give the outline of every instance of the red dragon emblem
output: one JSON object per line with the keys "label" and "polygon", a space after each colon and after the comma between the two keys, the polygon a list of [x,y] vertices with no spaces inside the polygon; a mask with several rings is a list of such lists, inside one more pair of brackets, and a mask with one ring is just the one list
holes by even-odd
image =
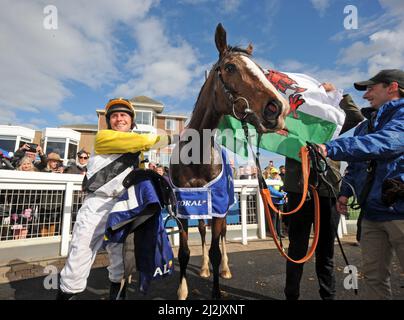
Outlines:
{"label": "red dragon emblem", "polygon": [[286,94],[287,89],[293,92],[290,94],[289,99],[290,109],[290,113],[293,112],[294,118],[298,119],[297,111],[298,107],[306,101],[302,97],[301,93],[307,90],[307,89],[299,87],[296,81],[292,79],[287,75],[281,72],[273,70],[267,70],[269,71],[266,76],[269,81],[273,84],[275,88],[284,94]]}
{"label": "red dragon emblem", "polygon": [[[292,79],[287,75],[281,72],[273,70],[268,70],[268,72],[266,75],[267,79],[273,84],[276,89],[286,95],[286,91],[288,90],[292,91],[289,97],[289,101],[290,109],[289,114],[293,111],[293,117],[298,120],[297,108],[305,102],[305,101],[302,97],[301,93],[307,90],[307,89],[299,87],[296,81]],[[277,133],[281,135],[288,136],[288,131],[285,127],[285,129],[277,131]]]}

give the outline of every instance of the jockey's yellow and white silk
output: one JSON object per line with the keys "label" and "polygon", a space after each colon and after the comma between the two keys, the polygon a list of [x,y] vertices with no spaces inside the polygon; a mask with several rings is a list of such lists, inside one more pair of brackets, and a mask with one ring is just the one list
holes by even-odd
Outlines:
{"label": "jockey's yellow and white silk", "polygon": [[170,138],[168,135],[146,134],[142,134],[131,132],[122,132],[111,130],[100,130],[97,134],[95,140],[95,145],[94,150],[96,154],[112,154],[135,153],[139,151],[146,151],[152,149],[156,149],[166,147],[170,142]]}

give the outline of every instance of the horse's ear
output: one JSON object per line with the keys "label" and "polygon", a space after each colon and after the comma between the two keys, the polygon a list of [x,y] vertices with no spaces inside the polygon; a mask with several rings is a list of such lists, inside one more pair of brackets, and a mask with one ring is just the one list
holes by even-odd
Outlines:
{"label": "horse's ear", "polygon": [[250,55],[251,55],[253,51],[253,47],[251,43],[250,43],[246,49],[246,52]]}
{"label": "horse's ear", "polygon": [[221,57],[227,49],[228,47],[227,48],[226,32],[221,23],[219,23],[216,29],[215,36],[215,40],[216,46],[219,52],[219,56]]}

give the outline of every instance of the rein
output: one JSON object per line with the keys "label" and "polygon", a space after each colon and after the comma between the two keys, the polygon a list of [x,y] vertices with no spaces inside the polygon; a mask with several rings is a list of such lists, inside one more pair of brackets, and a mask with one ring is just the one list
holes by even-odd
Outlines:
{"label": "rein", "polygon": [[[261,196],[264,203],[265,214],[269,229],[273,235],[273,239],[278,250],[283,257],[292,262],[300,264],[309,260],[313,255],[316,249],[318,242],[320,230],[320,202],[318,193],[315,187],[309,184],[310,164],[309,154],[311,147],[309,146],[301,148],[300,153],[302,161],[303,185],[303,191],[301,200],[298,206],[294,210],[287,212],[280,211],[273,203],[270,192],[264,178],[263,178],[259,160],[259,152],[255,154],[248,136],[248,128],[246,122],[243,120],[242,125],[247,142],[249,144],[253,154],[257,169],[257,177]],[[314,218],[314,238],[311,246],[306,256],[298,260],[295,260],[288,256],[282,243],[282,240],[278,240],[277,236],[270,212],[270,207],[276,214],[283,215],[290,215],[300,210],[306,200],[309,186],[314,200],[315,213]],[[262,134],[258,134],[258,138],[257,151],[258,149]]]}
{"label": "rein", "polygon": [[[248,136],[248,128],[246,122],[242,120],[242,125],[247,142],[253,154],[257,169],[257,177],[261,196],[264,203],[265,214],[269,229],[273,235],[273,239],[277,248],[281,255],[289,261],[299,264],[306,262],[312,257],[316,249],[318,243],[320,231],[320,201],[317,189],[319,185],[319,180],[325,183],[332,192],[336,200],[337,196],[334,189],[326,179],[325,174],[329,167],[325,158],[319,151],[316,144],[308,142],[306,147],[301,147],[300,152],[300,156],[302,160],[303,188],[302,198],[298,206],[294,210],[287,212],[282,212],[273,204],[270,192],[264,179],[262,173],[259,160],[259,147],[262,134],[258,133],[257,150],[255,154]],[[271,208],[276,214],[283,215],[290,215],[300,210],[306,200],[309,186],[314,202],[314,238],[311,246],[306,256],[296,261],[287,255],[283,246],[281,238],[277,236],[269,208]],[[337,230],[337,226],[332,223],[342,255],[347,266],[350,265],[342,246]],[[313,164],[313,169],[316,174],[316,181],[315,185],[309,185],[310,167],[310,158]],[[355,294],[358,295],[358,290],[354,289]],[[352,274],[351,268],[349,268],[349,273]]]}

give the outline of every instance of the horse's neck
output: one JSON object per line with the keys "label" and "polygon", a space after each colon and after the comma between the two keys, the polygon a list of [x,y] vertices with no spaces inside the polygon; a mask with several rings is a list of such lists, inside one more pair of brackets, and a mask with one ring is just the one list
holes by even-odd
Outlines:
{"label": "horse's neck", "polygon": [[211,72],[208,78],[203,86],[196,102],[195,107],[190,120],[188,128],[191,128],[200,131],[204,129],[216,129],[222,116],[222,114],[218,112],[218,107],[216,104],[215,82],[216,80],[214,72]]}
{"label": "horse's neck", "polygon": [[[174,184],[180,187],[201,187],[219,175],[222,168],[220,160],[221,154],[214,147],[213,138],[208,134],[204,134],[204,129],[212,130],[217,128],[222,114],[218,113],[215,105],[214,82],[213,74],[211,74],[204,85],[200,93],[197,101],[190,121],[187,130],[195,130],[199,135],[198,143],[195,147],[199,152],[197,163],[184,164],[181,160],[181,156],[178,165],[172,165],[172,176]],[[185,142],[179,144],[179,154],[181,155],[181,150],[188,144]],[[208,151],[209,157],[205,156]]]}

